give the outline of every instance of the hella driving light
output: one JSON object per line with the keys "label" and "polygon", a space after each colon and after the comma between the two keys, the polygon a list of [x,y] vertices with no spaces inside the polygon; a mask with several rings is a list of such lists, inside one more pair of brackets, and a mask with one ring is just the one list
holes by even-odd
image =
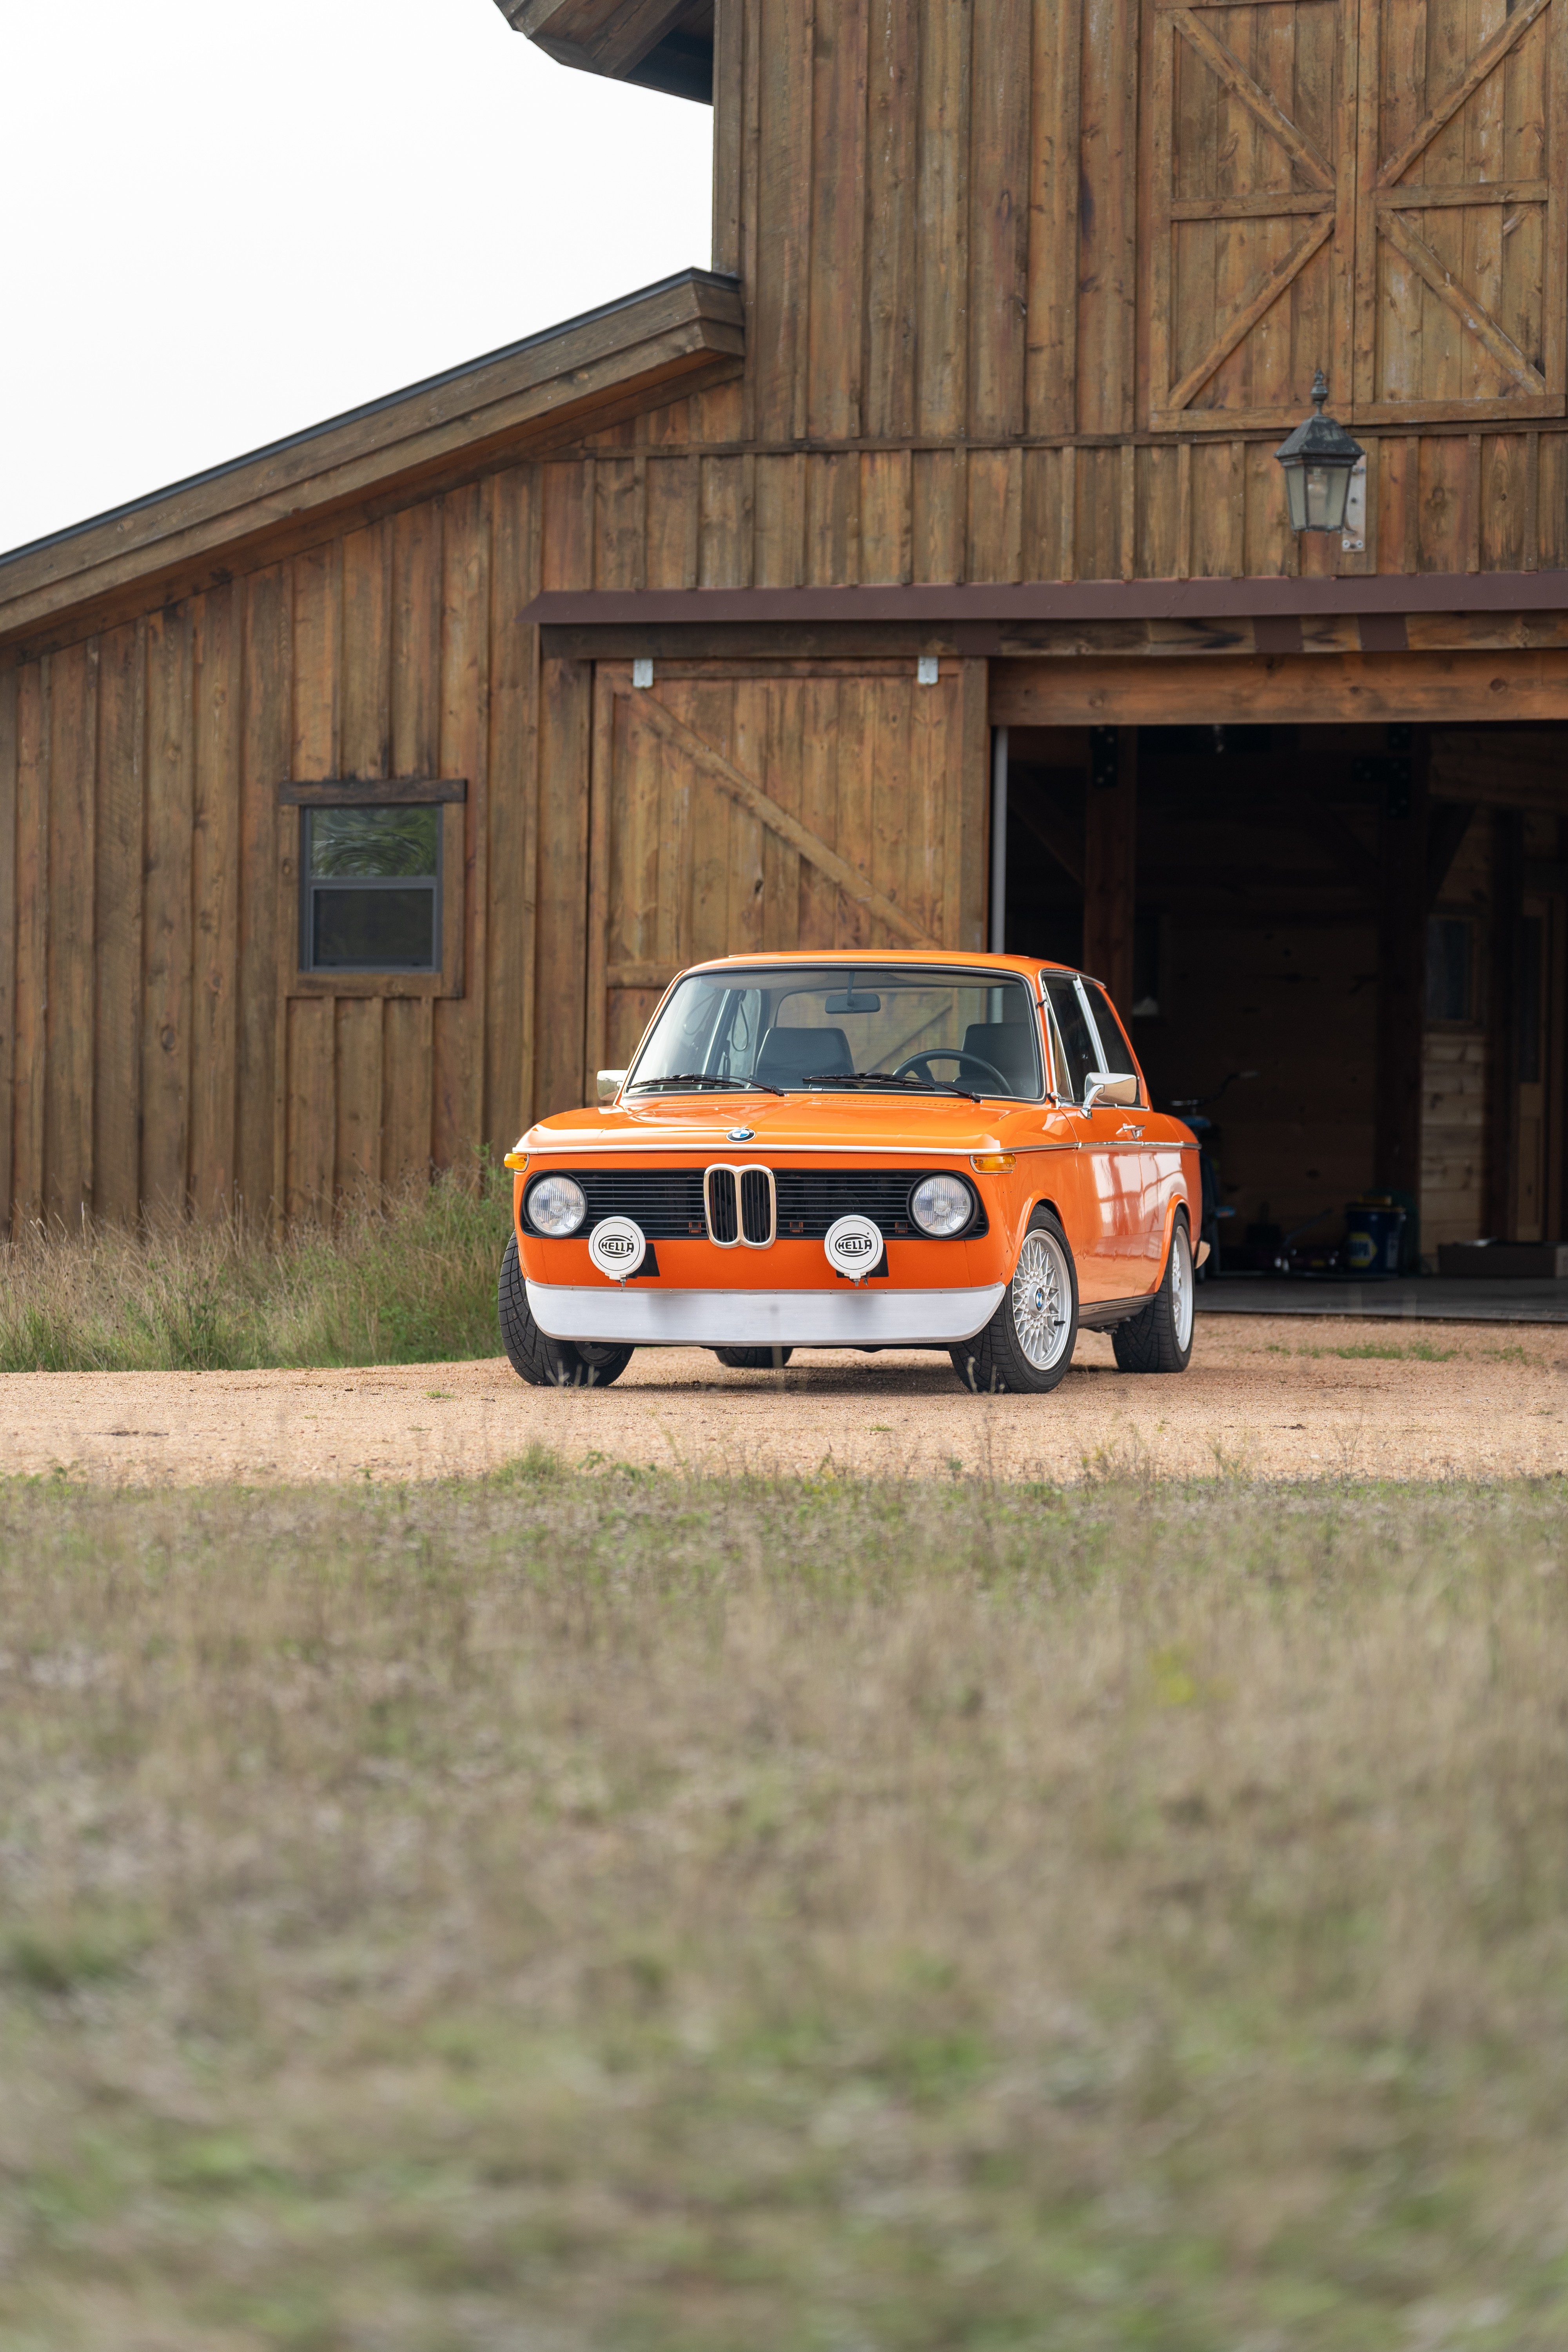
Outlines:
{"label": "hella driving light", "polygon": [[910,1203],[912,1221],[923,1234],[932,1237],[950,1237],[961,1232],[970,1220],[973,1205],[968,1186],[953,1175],[937,1174],[927,1178],[914,1188]]}
{"label": "hella driving light", "polygon": [[587,1214],[587,1202],[582,1187],[568,1175],[547,1175],[536,1182],[527,1196],[527,1212],[530,1222],[538,1232],[552,1237],[564,1237],[576,1232]]}

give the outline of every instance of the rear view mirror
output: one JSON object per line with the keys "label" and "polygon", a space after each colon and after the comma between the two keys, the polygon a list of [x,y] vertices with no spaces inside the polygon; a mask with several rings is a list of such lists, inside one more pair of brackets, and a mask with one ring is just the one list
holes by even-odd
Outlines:
{"label": "rear view mirror", "polygon": [[870,992],[848,992],[826,997],[824,1009],[827,1014],[873,1013],[881,1010],[881,999],[878,993]]}
{"label": "rear view mirror", "polygon": [[603,1069],[596,1072],[597,1101],[603,1104],[613,1100],[626,1079],[627,1074],[626,1070]]}
{"label": "rear view mirror", "polygon": [[1139,1102],[1139,1082],[1135,1075],[1092,1072],[1088,1075],[1084,1101],[1085,1110],[1090,1110],[1101,1104],[1119,1107],[1136,1107]]}

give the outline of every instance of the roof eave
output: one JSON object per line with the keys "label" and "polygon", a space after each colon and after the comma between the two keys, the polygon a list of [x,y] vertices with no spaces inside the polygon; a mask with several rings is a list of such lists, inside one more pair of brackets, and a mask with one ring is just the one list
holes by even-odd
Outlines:
{"label": "roof eave", "polygon": [[491,449],[519,451],[574,423],[590,430],[595,415],[657,404],[693,377],[707,382],[738,368],[744,353],[743,312],[735,279],[691,269],[589,313],[0,557],[0,644],[26,635],[77,607],[142,582],[149,586],[225,549],[248,544],[315,511],[327,513]]}

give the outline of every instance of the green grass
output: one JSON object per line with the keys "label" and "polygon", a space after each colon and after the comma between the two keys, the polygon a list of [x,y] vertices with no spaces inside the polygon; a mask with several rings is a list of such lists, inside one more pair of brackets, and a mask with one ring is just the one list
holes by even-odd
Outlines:
{"label": "green grass", "polygon": [[1568,1519],[1558,1484],[1489,1489],[718,1482],[566,1469],[538,1453],[488,1482],[388,1491],[107,1494],[14,1481],[0,1504],[0,2345],[247,2352],[607,2347],[609,2352],[986,2352],[1549,2350],[1568,2339]]}
{"label": "green grass", "polygon": [[345,1207],[333,1230],[305,1224],[279,1239],[237,1218],[214,1225],[166,1221],[140,1234],[103,1226],[68,1234],[35,1228],[0,1249],[0,1371],[203,1370],[453,1360],[497,1354],[496,1280],[510,1229],[511,1179],[482,1165],[476,1180],[450,1176],[414,1187],[383,1205]]}

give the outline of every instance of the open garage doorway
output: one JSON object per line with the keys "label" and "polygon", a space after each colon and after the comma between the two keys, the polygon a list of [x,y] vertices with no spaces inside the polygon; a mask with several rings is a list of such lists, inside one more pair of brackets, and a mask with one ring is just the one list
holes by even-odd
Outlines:
{"label": "open garage doorway", "polygon": [[1201,1107],[1214,1179],[1210,1231],[1220,1272],[1260,1272],[1343,1242],[1348,1202],[1384,1197],[1404,1208],[1403,1270],[1436,1269],[1453,1246],[1488,1239],[1544,1246],[1568,1235],[1563,1129],[1568,1001],[1568,727],[1219,724],[1128,728],[1011,727],[1007,750],[1005,945],[1096,970],[1116,994],[1159,1105]]}

